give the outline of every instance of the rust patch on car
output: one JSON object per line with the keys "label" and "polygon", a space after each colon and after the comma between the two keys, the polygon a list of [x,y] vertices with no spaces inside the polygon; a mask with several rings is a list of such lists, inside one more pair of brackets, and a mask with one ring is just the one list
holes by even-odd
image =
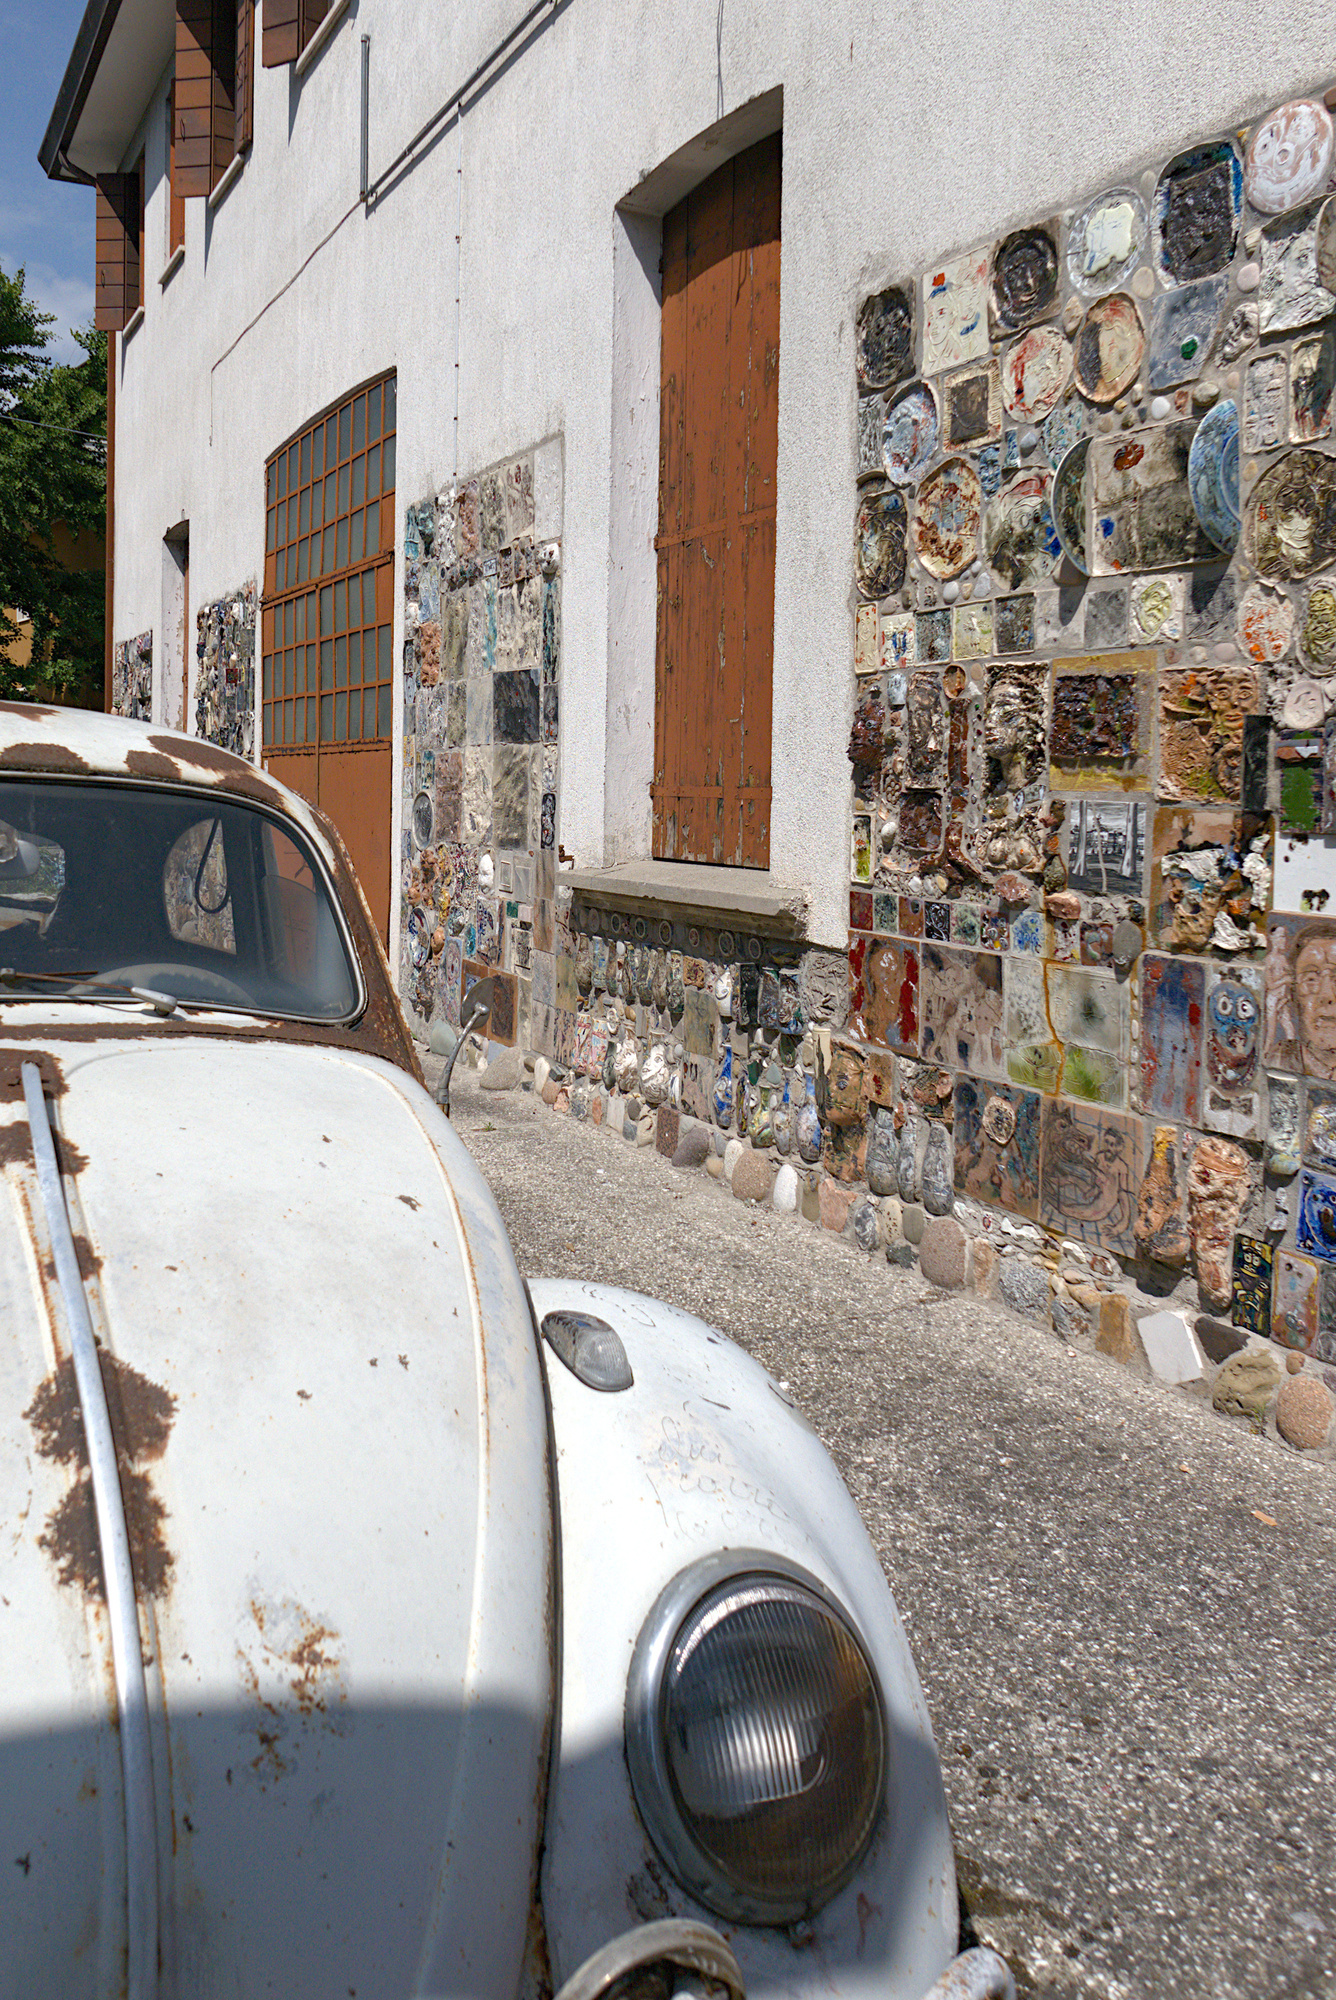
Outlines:
{"label": "rust patch on car", "polygon": [[[102,1348],[98,1355],[116,1453],[133,1573],[139,1595],[159,1599],[168,1591],[174,1561],[165,1538],[166,1510],[142,1464],[162,1457],[172,1428],[177,1402],[169,1392]],[[39,1386],[23,1417],[32,1426],[39,1455],[54,1463],[77,1469],[75,1480],[49,1516],[37,1545],[52,1558],[60,1583],[105,1600],[105,1589],[84,1425],[73,1360],[66,1355]]]}
{"label": "rust patch on car", "polygon": [[60,774],[90,774],[95,768],[82,756],[60,743],[24,742],[7,746],[0,750],[0,769],[14,769],[49,772]]}
{"label": "rust patch on car", "polygon": [[37,720],[56,719],[65,712],[57,708],[35,704],[0,701],[0,715],[12,715],[24,720]]}
{"label": "rust patch on car", "polygon": [[[83,1233],[71,1236],[81,1277],[85,1283],[102,1272],[103,1259]],[[43,1264],[43,1273],[48,1283],[53,1286],[59,1281],[54,1257],[48,1257]]]}
{"label": "rust patch on car", "polygon": [[178,785],[182,780],[182,772],[177,759],[155,752],[132,750],[127,753],[125,761],[127,773],[133,777],[151,780],[161,780]]}

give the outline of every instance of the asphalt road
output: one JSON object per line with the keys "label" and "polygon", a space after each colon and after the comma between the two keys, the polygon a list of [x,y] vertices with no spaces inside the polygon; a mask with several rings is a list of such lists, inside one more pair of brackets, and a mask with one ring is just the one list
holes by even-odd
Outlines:
{"label": "asphalt road", "polygon": [[978,1937],[1005,1952],[1023,1993],[1165,2000],[1313,2000],[1336,1993],[1336,1472],[1299,1455],[978,1301],[943,1294],[797,1219],[748,1208],[702,1174],[678,1172],[652,1151],[549,1112],[528,1093],[481,1092],[476,1073],[461,1073],[454,1088],[456,1123],[494,1189],[525,1275],[580,1275],[658,1295],[713,1322],[788,1383],[854,1492],[908,1626],[941,1752],[963,1890]]}

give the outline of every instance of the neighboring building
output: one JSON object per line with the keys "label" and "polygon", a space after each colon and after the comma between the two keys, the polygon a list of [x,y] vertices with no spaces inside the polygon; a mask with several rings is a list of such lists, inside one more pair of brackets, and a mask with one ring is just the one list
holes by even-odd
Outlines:
{"label": "neighboring building", "polygon": [[[800,1091],[789,1032],[814,1016],[854,1030],[847,1092],[823,1082],[825,1165],[850,1180],[894,1148],[870,1103],[927,1116],[929,1176],[1130,1258],[1145,1161],[1181,1212],[1180,1154],[1151,1132],[1208,1130],[1253,1187],[1267,1112],[1258,1058],[1203,1039],[1204,1003],[1225,972],[1258,1001],[1273,859],[1289,911],[1336,885],[1321,839],[1300,846],[1336,625],[1313,571],[1336,569],[1330,498],[1332,246],[1329,12],[1271,1],[1183,20],[1148,0],[1122,0],[1092,23],[1063,5],[882,9],[852,0],[680,7],[581,0],[458,8],[347,0],[91,0],[42,154],[48,172],[99,181],[98,320],[114,328],[114,624],[121,703],[241,746],[325,805],[347,836],[417,1019],[454,1011],[468,963],[501,965],[519,1038],[586,1065],[607,1038],[601,995],[618,990],[674,1097],[730,1121],[749,1058],[752,1131]],[[1313,542],[1311,565],[1259,544],[1253,485],[1276,468],[1277,496]],[[1243,546],[1231,511],[1229,409],[1244,425]],[[1301,1047],[1292,1001],[1276,1001],[1273,1046]],[[1091,585],[1061,550],[1096,534]]]}
{"label": "neighboring building", "polygon": [[[106,546],[101,534],[71,531],[62,520],[52,524],[51,549],[56,561],[68,571],[82,573],[103,572],[106,564]],[[9,614],[17,624],[18,634],[7,650],[6,656],[10,666],[22,674],[30,668],[32,659],[33,626],[30,615],[21,607],[10,607]],[[59,698],[67,705],[98,708],[102,706],[101,684],[94,685],[90,676],[71,689],[63,689]],[[42,700],[51,692],[39,679],[33,687],[34,698]]]}

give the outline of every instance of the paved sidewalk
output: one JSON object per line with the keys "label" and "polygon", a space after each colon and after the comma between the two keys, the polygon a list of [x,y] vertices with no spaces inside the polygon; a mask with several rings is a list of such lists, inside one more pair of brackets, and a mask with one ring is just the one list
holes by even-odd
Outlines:
{"label": "paved sidewalk", "polygon": [[704,1175],[679,1173],[654,1152],[546,1110],[529,1092],[482,1092],[476,1072],[459,1072],[454,1119],[495,1190],[525,1274],[577,1274],[657,1294],[712,1321],[784,1379],[826,1442],[859,1503],[907,1623],[941,1749],[962,1881],[980,1937],[1007,1952],[1024,1993],[1181,2000],[1317,2000],[1336,1991],[1336,1467],[1311,1463],[1098,1356],[1077,1352],[983,1301],[930,1291],[916,1271],[868,1267],[863,1253],[814,1226],[745,1205]]}

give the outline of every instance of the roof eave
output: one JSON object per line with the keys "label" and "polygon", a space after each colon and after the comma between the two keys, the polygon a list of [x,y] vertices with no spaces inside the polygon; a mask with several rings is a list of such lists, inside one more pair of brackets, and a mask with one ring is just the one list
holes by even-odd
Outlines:
{"label": "roof eave", "polygon": [[95,177],[70,162],[66,153],[120,8],[121,0],[88,0],[85,10],[38,156],[44,172],[51,179],[91,184]]}

